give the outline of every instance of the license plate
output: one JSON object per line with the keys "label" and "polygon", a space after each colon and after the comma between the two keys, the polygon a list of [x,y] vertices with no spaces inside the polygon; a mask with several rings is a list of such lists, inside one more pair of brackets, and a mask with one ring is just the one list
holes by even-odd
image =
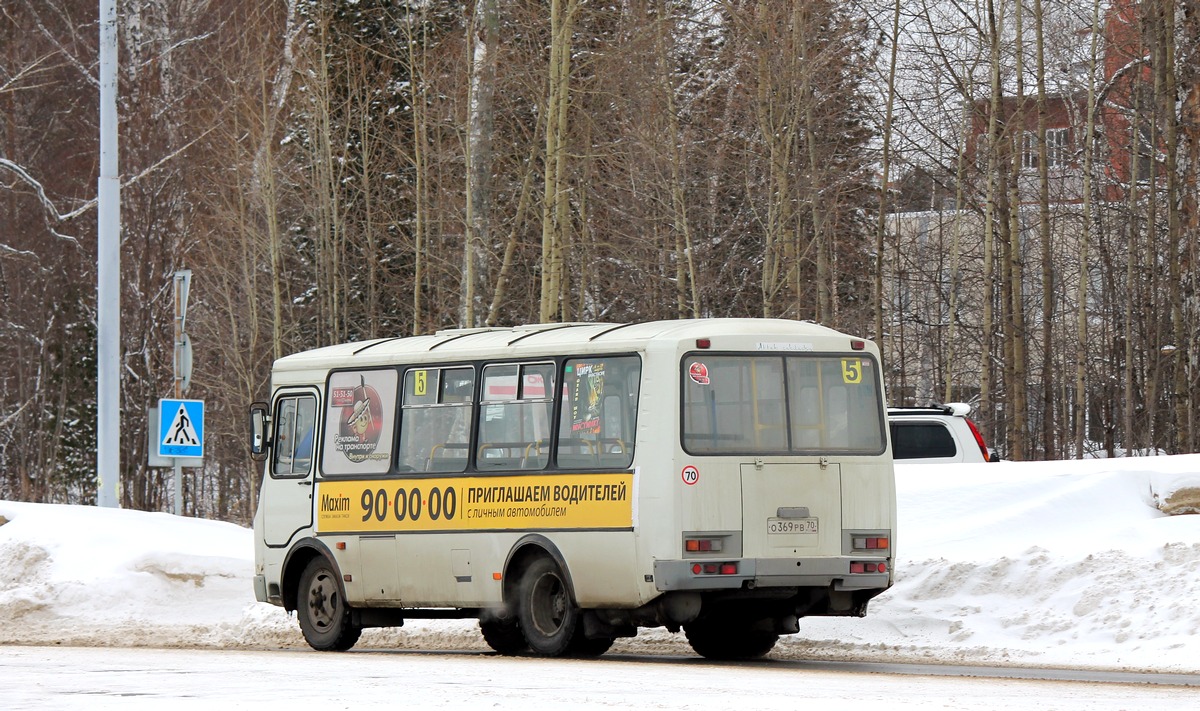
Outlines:
{"label": "license plate", "polygon": [[790,519],[770,518],[767,521],[768,534],[815,534],[819,533],[819,520],[813,516],[809,518]]}

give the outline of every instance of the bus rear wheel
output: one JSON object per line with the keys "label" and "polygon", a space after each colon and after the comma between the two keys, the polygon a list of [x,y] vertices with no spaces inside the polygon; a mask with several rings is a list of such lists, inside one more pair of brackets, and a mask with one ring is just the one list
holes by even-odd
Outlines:
{"label": "bus rear wheel", "polygon": [[685,625],[684,630],[689,643],[695,652],[706,658],[716,660],[729,660],[752,659],[761,657],[770,652],[778,640],[778,634],[749,629],[736,625],[708,622]]}
{"label": "bus rear wheel", "polygon": [[575,637],[570,646],[567,653],[572,656],[579,657],[594,657],[599,656],[608,651],[615,642],[615,638],[609,637],[590,638],[583,635],[583,630],[581,625],[577,630]]}
{"label": "bus rear wheel", "polygon": [[503,618],[488,617],[479,619],[479,624],[482,635],[488,646],[496,652],[503,655],[514,655],[527,650],[528,646],[517,619],[513,617]]}
{"label": "bus rear wheel", "polygon": [[297,594],[297,614],[303,635],[310,646],[319,651],[344,651],[350,649],[359,639],[363,628],[352,622],[350,608],[345,602],[334,568],[326,559],[318,557],[308,563],[300,578]]}
{"label": "bus rear wheel", "polygon": [[522,575],[519,589],[518,618],[520,629],[530,649],[535,653],[546,656],[560,656],[569,653],[579,625],[580,615],[578,608],[573,603],[565,577],[557,564],[548,557],[539,557],[532,561]]}

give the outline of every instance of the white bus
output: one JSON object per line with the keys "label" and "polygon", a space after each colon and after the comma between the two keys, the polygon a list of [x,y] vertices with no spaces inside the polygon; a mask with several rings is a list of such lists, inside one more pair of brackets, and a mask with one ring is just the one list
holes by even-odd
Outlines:
{"label": "white bus", "polygon": [[406,619],[476,618],[489,647],[504,654],[597,655],[643,626],[682,630],[697,654],[722,659],[761,657],[805,615],[863,616],[871,599],[891,586],[895,520],[895,488],[876,345],[811,323],[765,319],[702,319],[619,325],[574,323],[441,331],[431,335],[335,345],[280,358],[272,370],[271,402],[251,405],[252,451],[267,461],[254,525],[257,599],[295,610],[306,641],[318,650],[348,650],[366,627],[400,626]]}

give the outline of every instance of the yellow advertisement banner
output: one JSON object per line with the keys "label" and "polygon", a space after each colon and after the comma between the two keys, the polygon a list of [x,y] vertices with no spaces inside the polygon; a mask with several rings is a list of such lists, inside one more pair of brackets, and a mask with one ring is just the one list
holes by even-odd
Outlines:
{"label": "yellow advertisement banner", "polygon": [[623,529],[632,527],[633,473],[623,472],[484,477],[468,476],[413,479],[325,480],[317,483],[316,516],[317,531],[323,533],[353,533],[563,529]]}

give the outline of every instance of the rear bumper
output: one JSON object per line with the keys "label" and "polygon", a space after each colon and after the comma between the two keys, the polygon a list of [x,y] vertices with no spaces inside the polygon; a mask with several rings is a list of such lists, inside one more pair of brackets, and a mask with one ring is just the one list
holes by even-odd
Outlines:
{"label": "rear bumper", "polygon": [[[830,588],[837,591],[882,590],[891,586],[891,573],[850,573],[851,562],[884,563],[890,572],[891,560],[885,557],[856,556],[852,557],[740,559],[712,559],[659,560],[654,562],[654,581],[658,591],[694,591],[769,588]],[[705,573],[705,564],[735,564],[736,572],[729,574]]]}

